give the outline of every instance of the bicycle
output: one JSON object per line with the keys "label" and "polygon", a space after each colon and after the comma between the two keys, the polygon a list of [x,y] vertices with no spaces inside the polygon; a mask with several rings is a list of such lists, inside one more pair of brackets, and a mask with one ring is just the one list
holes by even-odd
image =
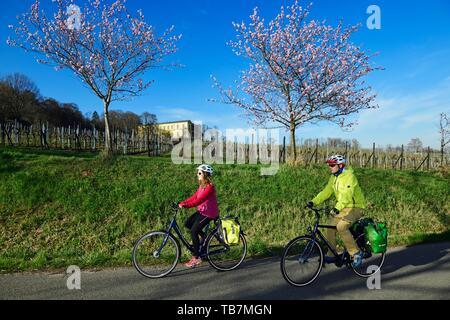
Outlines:
{"label": "bicycle", "polygon": [[[180,210],[177,204],[173,204],[172,209],[176,211],[166,231],[152,231],[142,236],[136,243],[133,250],[132,257],[133,264],[137,271],[142,275],[149,278],[161,278],[171,273],[175,268],[179,261],[181,253],[181,248],[178,240],[172,233],[173,229],[183,245],[193,254],[194,248],[184,237],[176,220],[177,215]],[[217,270],[222,271],[230,271],[235,269],[242,263],[246,256],[247,252],[247,244],[244,232],[240,231],[240,242],[236,245],[229,245],[224,242],[221,232],[220,223],[220,218],[214,219],[214,226],[209,233],[210,223],[206,226],[204,231],[206,235],[204,240],[200,245],[200,256],[202,259],[206,258],[211,266]]]}
{"label": "bicycle", "polygon": [[[284,250],[280,264],[282,274],[285,280],[290,284],[297,287],[304,287],[316,280],[323,268],[324,264],[324,253],[322,248],[324,244],[336,259],[335,265],[340,268],[346,266],[359,276],[363,278],[367,278],[380,271],[385,259],[385,253],[375,254],[371,253],[365,244],[364,233],[360,234],[352,234],[364,256],[363,264],[359,268],[354,268],[352,264],[352,260],[346,249],[340,256],[331,246],[318,228],[336,229],[336,226],[324,225],[320,225],[320,212],[330,213],[329,208],[320,209],[308,208],[315,212],[316,220],[313,228],[308,227],[308,234],[294,239],[288,243]],[[375,266],[373,271],[369,272],[368,266]]]}

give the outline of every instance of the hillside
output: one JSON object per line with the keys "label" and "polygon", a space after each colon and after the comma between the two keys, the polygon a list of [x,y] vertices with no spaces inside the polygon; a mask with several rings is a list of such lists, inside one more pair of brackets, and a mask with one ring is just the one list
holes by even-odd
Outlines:
{"label": "hillside", "polygon": [[[73,264],[83,267],[130,265],[130,256],[134,241],[145,232],[164,227],[172,214],[169,203],[189,197],[196,189],[195,165],[174,165],[168,157],[153,158],[134,156],[118,157],[105,162],[95,155],[86,153],[79,154],[67,152],[33,151],[22,149],[0,149],[0,271],[5,272],[36,269],[63,268]],[[305,232],[313,217],[303,209],[305,203],[324,187],[329,175],[327,167],[300,168],[284,165],[276,176],[263,177],[259,175],[259,165],[216,165],[216,183],[221,213],[238,215],[248,236],[250,255],[255,256],[275,254],[292,238]],[[448,174],[370,169],[354,169],[368,202],[367,215],[388,223],[390,234],[390,245],[449,239],[450,179]],[[180,223],[194,211],[185,211],[178,217]]]}

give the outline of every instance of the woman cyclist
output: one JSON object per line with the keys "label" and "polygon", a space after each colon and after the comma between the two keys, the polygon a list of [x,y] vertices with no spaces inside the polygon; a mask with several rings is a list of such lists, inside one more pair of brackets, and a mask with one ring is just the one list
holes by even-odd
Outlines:
{"label": "woman cyclist", "polygon": [[190,198],[179,203],[179,208],[188,208],[197,207],[197,211],[185,221],[185,226],[190,230],[194,249],[193,256],[189,262],[184,265],[191,268],[201,264],[202,260],[201,260],[199,251],[200,247],[200,243],[199,234],[204,241],[205,235],[203,231],[203,228],[219,216],[217,198],[214,184],[212,182],[213,168],[209,165],[203,164],[197,168],[197,174],[199,186],[198,190]]}

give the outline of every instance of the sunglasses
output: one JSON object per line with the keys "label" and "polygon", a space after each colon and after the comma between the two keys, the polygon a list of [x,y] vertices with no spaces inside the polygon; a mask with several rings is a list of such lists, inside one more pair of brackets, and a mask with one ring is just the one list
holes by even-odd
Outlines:
{"label": "sunglasses", "polygon": [[336,164],[329,164],[329,167],[332,168],[336,167],[338,165]]}
{"label": "sunglasses", "polygon": [[199,177],[200,176],[203,175],[203,172],[198,172]]}

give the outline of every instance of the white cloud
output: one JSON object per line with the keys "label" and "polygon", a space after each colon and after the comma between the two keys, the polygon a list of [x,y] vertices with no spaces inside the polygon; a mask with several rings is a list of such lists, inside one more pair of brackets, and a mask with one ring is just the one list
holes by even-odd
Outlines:
{"label": "white cloud", "polygon": [[346,139],[357,139],[365,146],[370,146],[373,142],[383,145],[392,144],[396,145],[407,144],[411,138],[420,138],[426,146],[437,148],[439,144],[439,137],[437,128],[439,119],[440,112],[450,111],[450,76],[437,85],[432,89],[418,91],[407,95],[383,95],[379,96],[376,102],[380,108],[365,110],[355,117],[358,123],[350,132],[343,132],[337,125],[329,123],[322,123],[319,125],[309,125],[299,128],[297,135],[298,138],[315,138],[338,137]]}
{"label": "white cloud", "polygon": [[404,96],[392,96],[390,97],[382,96],[378,99],[379,109],[375,109],[363,111],[358,119],[359,125],[355,128],[354,133],[369,138],[380,141],[384,144],[389,143],[396,144],[407,143],[412,137],[419,137],[425,144],[434,147],[438,147],[439,140],[437,129],[440,112],[450,111],[450,78],[445,79],[434,88],[415,92]]}
{"label": "white cloud", "polygon": [[434,89],[414,93],[406,96],[385,98],[381,97],[377,102],[381,108],[362,111],[358,121],[359,125],[357,131],[365,130],[369,128],[381,128],[380,127],[395,129],[401,128],[406,129],[410,129],[419,124],[430,124],[437,121],[439,113],[446,110],[450,110],[450,79],[446,79]]}
{"label": "white cloud", "polygon": [[170,108],[158,106],[157,108],[159,112],[158,113],[166,118],[172,118],[175,120],[187,120],[191,118],[196,118],[199,116],[197,112],[188,109],[182,108]]}
{"label": "white cloud", "polygon": [[[345,132],[334,123],[322,123],[318,125],[307,125],[298,129],[296,138],[316,138],[339,137],[347,139],[357,139],[365,146],[371,146],[373,142],[382,145],[392,144],[394,145],[407,144],[411,138],[420,138],[426,146],[437,148],[439,144],[437,129],[440,112],[450,112],[450,77],[443,81],[434,88],[415,92],[407,95],[394,95],[388,94],[380,95],[376,102],[381,108],[366,110],[355,116],[358,123],[351,131]],[[222,108],[213,106],[209,108],[192,109],[184,108],[158,106],[157,111],[158,118],[165,121],[180,120],[190,120],[213,126],[217,126],[222,130],[229,128],[249,128],[245,118],[240,116],[240,110],[229,106]],[[285,132],[288,139],[288,132]]]}
{"label": "white cloud", "polygon": [[402,128],[413,128],[414,126],[421,125],[425,123],[431,123],[436,121],[437,117],[437,115],[432,113],[423,113],[419,114],[415,114],[410,116],[407,116],[402,119],[403,121]]}
{"label": "white cloud", "polygon": [[202,123],[211,126],[217,126],[224,129],[232,126],[243,127],[247,127],[245,120],[240,118],[239,115],[227,109],[222,110],[213,108],[206,111],[200,110],[195,110],[184,108],[159,106],[155,107],[158,118],[164,121],[190,120],[194,123]]}

